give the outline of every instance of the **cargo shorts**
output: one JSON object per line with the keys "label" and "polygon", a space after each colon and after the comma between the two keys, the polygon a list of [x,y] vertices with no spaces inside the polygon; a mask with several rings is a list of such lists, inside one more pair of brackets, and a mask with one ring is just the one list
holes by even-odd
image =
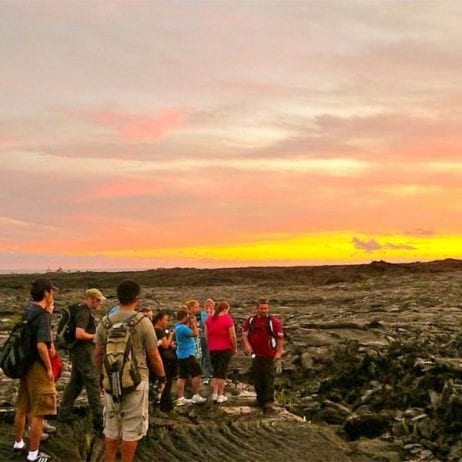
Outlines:
{"label": "cargo shorts", "polygon": [[104,435],[108,438],[115,440],[130,441],[137,441],[143,438],[147,434],[149,421],[149,412],[148,408],[149,404],[148,398],[149,386],[147,380],[142,380],[135,390],[123,396],[120,401],[114,402],[111,395],[106,392],[104,394],[104,400],[105,404],[103,412],[104,420]]}
{"label": "cargo shorts", "polygon": [[21,414],[25,414],[29,413],[34,416],[56,415],[57,411],[56,390],[54,381],[49,379],[43,365],[39,362],[35,361],[25,377],[21,378],[19,388],[16,409]]}

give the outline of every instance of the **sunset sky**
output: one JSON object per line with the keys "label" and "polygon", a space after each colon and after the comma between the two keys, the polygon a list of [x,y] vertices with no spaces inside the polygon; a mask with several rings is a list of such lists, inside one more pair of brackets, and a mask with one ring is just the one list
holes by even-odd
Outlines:
{"label": "sunset sky", "polygon": [[368,262],[381,259],[392,262],[462,257],[462,1],[449,1],[193,1],[143,2],[121,1],[4,1],[0,2],[0,270],[91,269],[149,268],[183,266],[206,267],[265,265],[311,265]]}

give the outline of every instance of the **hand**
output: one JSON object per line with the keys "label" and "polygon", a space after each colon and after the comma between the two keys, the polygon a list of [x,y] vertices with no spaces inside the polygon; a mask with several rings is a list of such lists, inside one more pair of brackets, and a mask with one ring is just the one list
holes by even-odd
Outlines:
{"label": "hand", "polygon": [[282,356],[282,352],[277,351],[274,357],[274,361],[280,360]]}
{"label": "hand", "polygon": [[56,349],[54,343],[52,343],[49,349],[49,354],[51,358],[55,357],[56,355]]}
{"label": "hand", "polygon": [[245,346],[245,348],[246,354],[250,356],[253,352],[252,348],[250,346],[249,344],[249,346]]}
{"label": "hand", "polygon": [[165,383],[158,383],[157,388],[157,392],[159,396],[160,396],[165,388]]}
{"label": "hand", "polygon": [[54,382],[54,378],[53,371],[51,368],[48,370],[47,371],[47,376],[49,380]]}

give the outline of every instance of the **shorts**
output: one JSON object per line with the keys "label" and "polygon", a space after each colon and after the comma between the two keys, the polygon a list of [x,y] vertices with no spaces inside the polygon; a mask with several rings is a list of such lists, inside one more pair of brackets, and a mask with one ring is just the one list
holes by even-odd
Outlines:
{"label": "shorts", "polygon": [[127,441],[137,441],[143,438],[147,434],[149,421],[148,400],[149,385],[147,380],[142,380],[135,390],[123,396],[119,402],[114,402],[111,395],[106,392],[104,394],[104,400],[105,404],[103,412],[104,420],[104,434],[108,439]]}
{"label": "shorts", "polygon": [[193,378],[202,375],[202,370],[194,355],[184,359],[178,359],[178,375],[180,379],[186,379],[190,377]]}
{"label": "shorts", "polygon": [[212,365],[213,373],[213,378],[222,379],[226,379],[228,368],[233,352],[232,350],[216,350],[214,351],[210,351],[210,357]]}
{"label": "shorts", "polygon": [[25,377],[20,379],[20,382],[16,407],[19,414],[25,414],[29,413],[34,416],[56,415],[57,411],[56,390],[54,381],[49,379],[43,365],[39,362],[35,361]]}

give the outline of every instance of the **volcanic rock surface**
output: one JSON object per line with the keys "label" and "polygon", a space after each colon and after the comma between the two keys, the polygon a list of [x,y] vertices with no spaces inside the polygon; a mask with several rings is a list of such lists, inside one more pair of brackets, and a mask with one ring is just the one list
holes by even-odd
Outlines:
{"label": "volcanic rock surface", "polygon": [[[247,268],[224,270],[177,269],[127,273],[55,273],[49,274],[61,289],[57,297],[54,320],[59,318],[59,308],[80,299],[85,288],[97,286],[111,298],[105,309],[115,303],[115,285],[127,276],[139,281],[144,287],[142,304],[175,312],[187,298],[229,300],[238,331],[247,315],[254,312],[256,300],[263,296],[271,299],[271,311],[283,321],[287,337],[282,373],[276,381],[278,406],[268,415],[251,406],[254,397],[247,375],[250,360],[241,353],[232,361],[226,392],[230,400],[221,406],[210,404],[177,408],[168,415],[152,407],[149,433],[139,446],[136,461],[196,461],[274,460],[281,457],[297,461],[417,461],[460,460],[462,453],[460,434],[462,427],[462,372],[460,324],[462,317],[462,263],[455,260],[422,264],[393,265],[376,261],[369,265],[308,268]],[[59,424],[57,433],[44,442],[42,448],[58,461],[103,461],[103,439],[90,431],[84,395],[77,402],[75,421],[71,424]],[[19,317],[27,301],[30,282],[35,276],[5,275],[0,278],[0,333],[2,342],[15,319]],[[18,383],[0,375],[0,460],[11,460],[13,407]],[[69,377],[69,369],[68,364],[57,386],[60,394]],[[203,396],[209,396],[209,387],[204,385]]]}

